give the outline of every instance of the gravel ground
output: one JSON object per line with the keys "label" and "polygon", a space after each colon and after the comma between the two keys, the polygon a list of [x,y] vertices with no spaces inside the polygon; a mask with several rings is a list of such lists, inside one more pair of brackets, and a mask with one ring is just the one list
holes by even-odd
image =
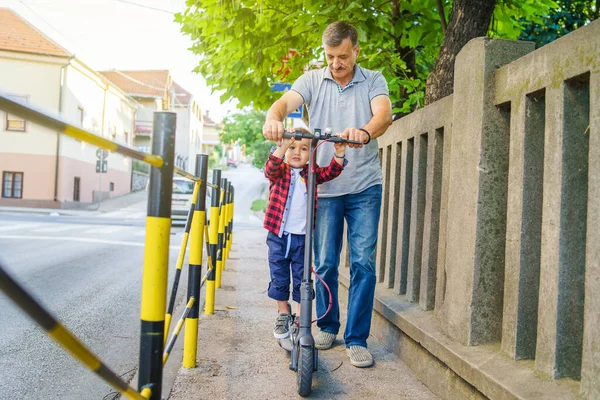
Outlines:
{"label": "gravel ground", "polygon": [[[238,231],[235,237],[233,247],[223,275],[221,288],[217,289],[215,314],[210,316],[202,314],[199,321],[197,367],[193,369],[180,369],[169,398],[173,400],[214,399],[299,399],[296,390],[296,374],[289,369],[290,356],[278,344],[272,335],[272,326],[277,314],[274,302],[267,297],[266,290],[269,278],[267,259],[266,232],[262,229]],[[319,370],[313,374],[313,390],[309,398],[322,399],[438,399],[394,354],[372,339],[368,342],[375,359],[375,366],[363,369],[352,367],[346,354],[342,338],[339,334],[337,340],[331,349],[319,352]],[[343,323],[345,320],[345,307],[341,307]],[[313,326],[313,335],[318,331]]]}

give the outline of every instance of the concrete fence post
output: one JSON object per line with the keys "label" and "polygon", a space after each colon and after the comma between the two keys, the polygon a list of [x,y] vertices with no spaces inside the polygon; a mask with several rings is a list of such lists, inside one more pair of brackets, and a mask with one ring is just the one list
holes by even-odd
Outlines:
{"label": "concrete fence post", "polygon": [[499,340],[501,336],[505,247],[509,141],[510,137],[510,114],[493,104],[493,92],[494,70],[532,51],[534,47],[533,43],[484,38],[476,38],[467,43],[456,58],[453,105],[453,134],[450,155],[449,187],[446,253],[445,257],[446,277],[445,299],[441,313],[442,326],[452,338],[466,345],[475,345]]}

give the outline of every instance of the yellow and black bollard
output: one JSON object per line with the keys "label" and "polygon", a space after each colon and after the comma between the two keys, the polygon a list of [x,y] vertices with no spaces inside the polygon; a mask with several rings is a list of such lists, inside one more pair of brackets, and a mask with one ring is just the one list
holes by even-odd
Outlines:
{"label": "yellow and black bollard", "polygon": [[153,154],[160,155],[164,161],[162,168],[151,167],[150,175],[144,256],[144,265],[142,281],[141,306],[141,327],[138,390],[150,384],[153,388],[151,400],[161,400],[162,378],[162,365],[164,325],[168,273],[169,249],[171,221],[171,201],[172,191],[175,129],[176,125],[176,114],[171,112],[155,112],[153,123],[152,150]]}
{"label": "yellow and black bollard", "polygon": [[226,231],[227,229],[226,242],[226,259],[229,259],[229,254],[231,246],[232,220],[233,222],[233,185],[229,181],[228,194],[228,221]]}
{"label": "yellow and black bollard", "polygon": [[230,188],[230,217],[228,235],[229,235],[228,240],[228,249],[227,256],[229,259],[229,250],[231,249],[233,236],[233,225],[234,209],[234,205],[235,189],[232,184]]}
{"label": "yellow and black bollard", "polygon": [[165,317],[165,328],[164,341],[166,342],[168,335],[178,288],[183,263],[185,256],[191,226],[196,206],[196,202],[200,185],[200,181],[196,181],[194,187],[190,209],[188,213],[177,262],[175,275],[170,298]]}
{"label": "yellow and black bollard", "polygon": [[222,276],[224,257],[224,246],[225,228],[227,209],[226,205],[227,191],[227,186],[228,182],[226,178],[223,178],[220,185],[221,191],[219,213],[218,238],[217,241],[217,257],[216,284],[215,282],[216,288],[221,288],[221,283]]}
{"label": "yellow and black bollard", "polygon": [[215,282],[217,266],[217,251],[218,237],[219,215],[219,208],[220,192],[221,188],[219,186],[221,178],[221,170],[215,169],[213,171],[210,215],[209,230],[209,242],[211,265],[212,267],[208,273],[206,285],[205,314],[214,314],[215,292]]}
{"label": "yellow and black bollard", "polygon": [[[206,216],[206,200],[208,161],[208,155],[196,155],[196,176],[201,179],[200,187],[195,207],[192,225],[190,247],[188,282],[188,299],[195,298],[200,300],[200,287],[203,251],[203,244],[204,227]],[[192,305],[189,315],[185,320],[184,350],[183,357],[183,368],[194,368],[196,363],[199,309],[199,300]]]}
{"label": "yellow and black bollard", "polygon": [[186,321],[195,303],[195,298],[191,296],[181,317],[173,331],[172,335],[165,348],[163,355],[163,365],[167,361],[171,351],[172,350],[183,325]]}

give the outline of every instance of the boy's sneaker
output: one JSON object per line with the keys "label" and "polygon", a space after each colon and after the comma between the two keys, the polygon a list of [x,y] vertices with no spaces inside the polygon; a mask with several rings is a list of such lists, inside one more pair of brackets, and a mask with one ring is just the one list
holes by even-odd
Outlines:
{"label": "boy's sneaker", "polygon": [[349,346],[346,350],[348,356],[349,356],[351,364],[352,365],[360,368],[369,367],[373,365],[373,358],[371,354],[366,347],[360,346]]}
{"label": "boy's sneaker", "polygon": [[289,337],[289,322],[292,315],[285,313],[280,313],[277,318],[274,328],[273,334],[276,339],[283,339]]}
{"label": "boy's sneaker", "polygon": [[335,340],[336,336],[337,335],[327,332],[321,330],[315,337],[314,339],[315,343],[315,347],[318,349],[323,350],[331,348]]}

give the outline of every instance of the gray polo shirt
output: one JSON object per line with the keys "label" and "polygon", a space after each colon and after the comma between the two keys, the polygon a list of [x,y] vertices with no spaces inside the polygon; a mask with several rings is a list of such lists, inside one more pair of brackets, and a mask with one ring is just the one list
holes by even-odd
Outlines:
{"label": "gray polo shirt", "polygon": [[[369,122],[373,116],[370,103],[373,98],[380,95],[388,96],[389,92],[385,79],[380,72],[364,69],[356,65],[352,81],[343,89],[334,81],[328,67],[318,70],[309,71],[304,74],[293,84],[292,88],[302,96],[307,107],[311,130],[331,128],[333,133],[341,133],[347,128],[361,128]],[[340,176],[319,186],[319,197],[332,197],[348,194],[359,193],[372,186],[382,182],[382,176],[377,143],[374,139],[369,144],[360,148],[346,148],[347,165]],[[334,153],[334,145],[330,143],[325,143],[318,148],[317,163],[321,166],[328,165]]]}

